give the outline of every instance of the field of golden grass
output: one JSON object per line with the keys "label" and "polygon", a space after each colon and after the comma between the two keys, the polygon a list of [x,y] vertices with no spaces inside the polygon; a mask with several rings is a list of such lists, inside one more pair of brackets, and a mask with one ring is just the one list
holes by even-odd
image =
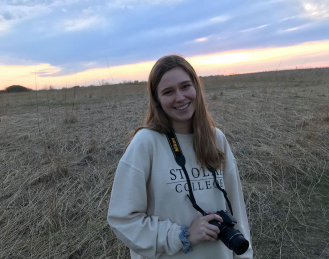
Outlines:
{"label": "field of golden grass", "polygon": [[[0,183],[1,187],[0,206],[0,258],[129,258],[127,249],[114,235],[107,223],[106,218],[112,183],[116,167],[122,154],[129,132],[142,123],[147,107],[146,85],[140,84],[130,84],[43,91],[0,95]],[[329,68],[318,69],[281,71],[241,75],[202,77],[209,108],[219,127],[226,135],[238,162],[251,230],[255,258],[329,258]]]}

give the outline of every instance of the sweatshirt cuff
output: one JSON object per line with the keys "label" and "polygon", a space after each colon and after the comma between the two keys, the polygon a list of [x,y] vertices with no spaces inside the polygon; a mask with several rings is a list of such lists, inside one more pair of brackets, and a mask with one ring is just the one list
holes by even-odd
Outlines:
{"label": "sweatshirt cuff", "polygon": [[175,222],[170,230],[170,232],[171,232],[169,236],[170,236],[169,242],[171,241],[170,247],[171,246],[172,253],[174,254],[180,251],[183,247],[183,245],[179,237],[179,235],[181,232],[181,226],[179,226]]}

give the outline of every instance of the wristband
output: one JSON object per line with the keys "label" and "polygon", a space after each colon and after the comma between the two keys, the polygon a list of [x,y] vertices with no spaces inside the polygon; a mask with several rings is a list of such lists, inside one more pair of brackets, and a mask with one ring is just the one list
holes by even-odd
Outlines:
{"label": "wristband", "polygon": [[181,226],[181,231],[182,231],[179,235],[179,237],[181,241],[183,244],[183,250],[184,254],[186,254],[193,251],[193,249],[190,245],[190,243],[188,239],[186,238],[189,236],[189,232],[186,230],[189,229],[185,226]]}

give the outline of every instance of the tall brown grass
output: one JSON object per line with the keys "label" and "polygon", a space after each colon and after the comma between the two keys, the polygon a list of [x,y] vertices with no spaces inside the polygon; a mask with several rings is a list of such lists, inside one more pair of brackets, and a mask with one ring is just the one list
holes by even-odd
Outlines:
{"label": "tall brown grass", "polygon": [[[129,258],[127,249],[115,236],[106,222],[106,217],[114,173],[123,150],[127,133],[142,123],[147,107],[146,86],[138,84],[91,87],[71,89],[38,91],[38,113],[35,98],[29,93],[0,95],[0,181],[1,185],[0,208],[0,258]],[[220,128],[226,135],[238,162],[252,235],[255,258],[329,258],[329,163],[329,83],[327,71],[310,70],[311,75],[319,75],[308,79],[298,72],[271,73],[202,78],[205,86],[209,108]]]}

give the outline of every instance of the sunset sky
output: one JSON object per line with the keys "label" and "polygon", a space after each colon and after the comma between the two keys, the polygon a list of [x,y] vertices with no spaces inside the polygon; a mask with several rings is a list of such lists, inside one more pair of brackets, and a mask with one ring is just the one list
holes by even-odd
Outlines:
{"label": "sunset sky", "polygon": [[178,53],[184,55],[195,67],[200,76],[274,70],[329,66],[329,0],[255,0],[251,1],[233,0],[214,1],[210,0],[36,0],[0,0],[0,89],[15,84],[37,89],[53,86],[59,88],[66,86],[98,84],[106,81],[116,83],[126,80],[147,80],[148,74],[155,61],[160,57],[167,54]]}

